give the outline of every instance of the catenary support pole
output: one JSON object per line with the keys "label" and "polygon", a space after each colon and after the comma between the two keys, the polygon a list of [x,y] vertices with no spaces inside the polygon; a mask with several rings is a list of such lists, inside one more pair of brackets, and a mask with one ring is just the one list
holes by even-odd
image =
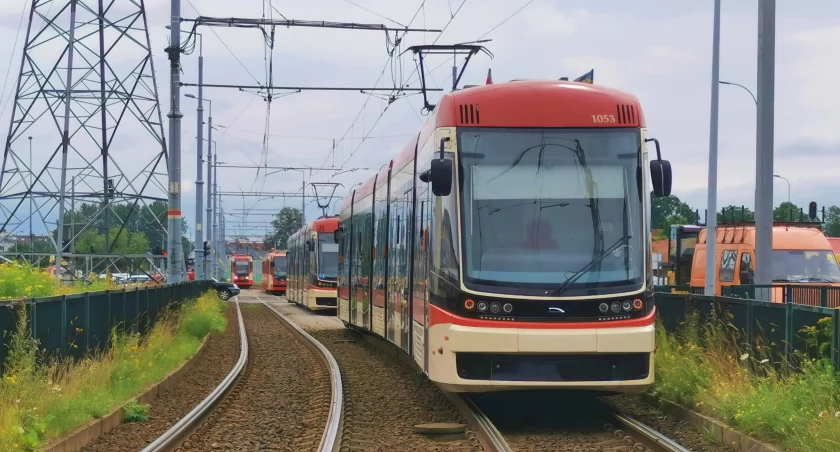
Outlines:
{"label": "catenary support pole", "polygon": [[[207,145],[208,167],[208,186],[207,195],[209,204],[210,188],[209,182],[210,180],[210,158],[213,144],[212,137],[212,102],[210,102],[210,106],[208,114],[208,130]],[[206,254],[201,264],[205,267],[205,271],[209,271],[209,265],[210,253]],[[209,226],[210,214],[209,205],[208,203],[207,217]],[[208,240],[212,240],[210,236],[208,231]],[[203,242],[198,246],[201,246],[203,251]],[[201,196],[200,192],[197,196]],[[200,149],[198,153],[200,156]]]}
{"label": "catenary support pole", "polygon": [[205,279],[203,260],[199,258],[203,253],[203,226],[202,222],[203,214],[203,195],[204,197],[202,174],[203,124],[203,51],[201,47],[198,59],[198,76],[199,82],[198,86],[197,111],[197,130],[196,163],[197,167],[195,184],[196,188],[195,244],[195,264],[196,279],[201,280]]}
{"label": "catenary support pole", "polygon": [[181,192],[181,119],[183,115],[180,111],[180,63],[181,47],[180,24],[181,0],[171,0],[171,20],[170,29],[171,33],[170,46],[167,50],[170,63],[170,111],[167,116],[169,120],[169,145],[168,164],[169,186],[168,209],[169,263],[167,279],[168,283],[179,283],[183,281],[184,270],[183,249],[181,241],[182,231]]}
{"label": "catenary support pole", "polygon": [[711,95],[710,131],[707,203],[707,239],[706,272],[704,294],[711,296],[716,295],[717,272],[716,247],[717,178],[718,174],[718,121],[719,99],[719,68],[720,46],[720,0],[715,0],[714,5],[713,45]]}
{"label": "catenary support pole", "polygon": [[[758,107],[756,153],[756,188],[755,192],[756,246],[755,284],[760,285],[769,285],[772,281],[771,256],[772,258],[773,192],[774,124],[775,45],[775,0],[761,0],[758,6],[758,38],[757,91]],[[769,301],[769,290],[765,290],[760,298]]]}

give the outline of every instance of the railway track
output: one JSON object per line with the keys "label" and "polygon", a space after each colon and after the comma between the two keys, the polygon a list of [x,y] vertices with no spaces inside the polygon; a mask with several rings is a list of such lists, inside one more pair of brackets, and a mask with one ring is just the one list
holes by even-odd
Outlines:
{"label": "railway track", "polygon": [[[337,363],[321,344],[279,312],[265,303],[245,305],[235,302],[240,336],[240,357],[229,373],[215,389],[191,411],[166,432],[144,448],[142,452],[153,452],[221,450],[283,450],[332,452],[337,446],[340,437],[342,414],[342,382]],[[274,314],[266,317],[266,311]]]}
{"label": "railway track", "polygon": [[543,392],[539,393],[446,394],[468,420],[468,424],[474,428],[486,450],[497,452],[563,451],[578,452],[611,451],[617,452],[690,452],[686,448],[637,420],[624,415],[597,399],[589,397],[565,397]]}

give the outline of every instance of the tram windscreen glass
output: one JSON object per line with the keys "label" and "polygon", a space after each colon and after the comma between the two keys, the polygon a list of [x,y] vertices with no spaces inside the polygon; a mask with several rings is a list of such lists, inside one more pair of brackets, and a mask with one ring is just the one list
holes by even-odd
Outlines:
{"label": "tram windscreen glass", "polygon": [[330,278],[336,278],[338,271],[338,245],[334,241],[334,233],[318,233],[319,249],[319,261],[320,265],[318,274],[323,277]]}
{"label": "tram windscreen glass", "polygon": [[274,273],[275,277],[279,277],[286,276],[287,272],[286,263],[286,256],[274,256]]}
{"label": "tram windscreen glass", "polygon": [[235,260],[235,273],[238,275],[248,275],[249,273],[249,263],[250,262],[246,261],[237,260],[236,262]]}
{"label": "tram windscreen glass", "polygon": [[570,290],[605,286],[638,286],[642,283],[644,251],[642,220],[643,211],[637,180],[641,160],[639,130],[630,129],[462,129],[458,138],[462,197],[465,282],[519,287],[548,288],[557,287],[625,236],[629,239],[576,280]]}
{"label": "tram windscreen glass", "polygon": [[773,281],[798,282],[840,282],[840,269],[833,251],[827,250],[772,250],[772,261]]}

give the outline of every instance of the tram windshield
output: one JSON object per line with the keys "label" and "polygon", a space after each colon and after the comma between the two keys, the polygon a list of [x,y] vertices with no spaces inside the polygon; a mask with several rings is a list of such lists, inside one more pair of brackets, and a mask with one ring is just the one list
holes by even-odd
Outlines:
{"label": "tram windshield", "polygon": [[334,241],[334,233],[318,233],[319,257],[319,277],[322,278],[334,279],[337,277],[338,269],[338,245]]}
{"label": "tram windshield", "polygon": [[[608,286],[640,285],[643,277],[643,257],[642,203],[637,182],[640,166],[639,131],[631,129],[474,129],[462,129],[459,135],[461,190],[462,197],[465,282],[499,286],[550,288],[560,286],[593,260],[599,261],[569,286],[570,290]],[[603,259],[595,258],[619,241],[621,245]]]}
{"label": "tram windshield", "polygon": [[287,272],[286,265],[286,256],[275,256],[273,260],[274,268],[274,277],[282,277],[286,276]]}
{"label": "tram windshield", "polygon": [[249,274],[249,262],[244,260],[236,260],[235,263],[235,271],[236,275],[244,276]]}

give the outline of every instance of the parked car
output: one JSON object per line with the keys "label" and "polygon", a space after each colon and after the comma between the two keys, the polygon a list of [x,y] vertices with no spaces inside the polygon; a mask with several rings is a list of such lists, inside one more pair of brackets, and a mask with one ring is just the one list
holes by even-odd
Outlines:
{"label": "parked car", "polygon": [[240,290],[239,286],[233,283],[227,282],[221,282],[213,279],[213,287],[217,292],[219,298],[223,300],[227,300],[232,297],[240,294]]}

